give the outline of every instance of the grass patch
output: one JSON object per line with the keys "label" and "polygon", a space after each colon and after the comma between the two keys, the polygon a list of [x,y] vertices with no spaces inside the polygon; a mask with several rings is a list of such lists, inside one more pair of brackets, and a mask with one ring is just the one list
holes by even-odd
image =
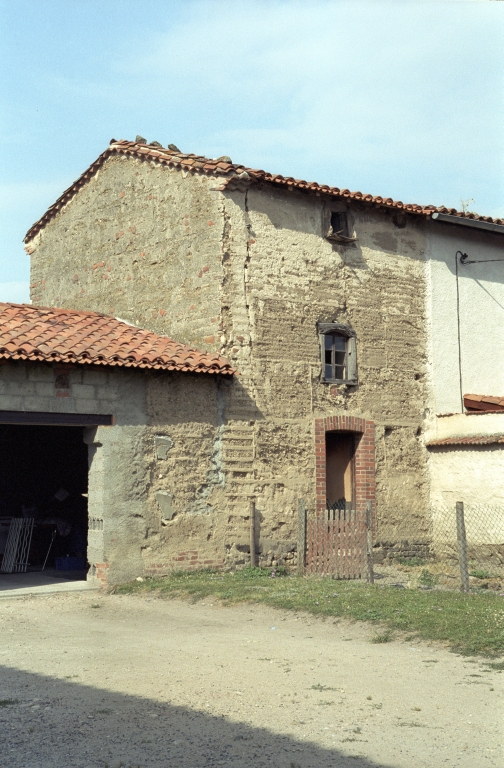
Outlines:
{"label": "grass patch", "polygon": [[15,699],[0,699],[0,707],[4,707],[17,704],[19,700]]}
{"label": "grass patch", "polygon": [[307,612],[320,617],[338,617],[377,624],[380,632],[386,630],[404,633],[411,638],[444,642],[457,652],[469,655],[504,656],[504,599],[492,592],[473,594],[446,591],[405,589],[401,590],[354,581],[335,581],[328,577],[306,577],[288,576],[271,578],[271,569],[247,568],[236,572],[197,571],[193,572],[175,572],[163,578],[149,578],[142,582],[134,582],[116,588],[116,593],[127,595],[155,592],[161,597],[173,597],[188,598],[195,601],[211,596],[226,604],[249,602],[284,609]]}
{"label": "grass patch", "polygon": [[375,644],[381,644],[390,642],[393,638],[393,633],[391,629],[383,631],[385,632],[375,634],[371,639],[371,642]]}
{"label": "grass patch", "polygon": [[414,557],[407,558],[403,557],[398,557],[394,559],[398,564],[406,566],[416,567],[425,565],[426,561],[424,558],[414,556]]}
{"label": "grass patch", "polygon": [[502,662],[490,662],[485,664],[485,666],[491,669],[499,672],[504,670],[504,661],[500,661]]}
{"label": "grass patch", "polygon": [[485,579],[492,578],[491,574],[487,571],[483,569],[476,569],[469,572],[469,575],[476,578],[481,579]]}
{"label": "grass patch", "polygon": [[418,580],[418,583],[423,586],[430,587],[434,587],[438,581],[438,577],[434,575],[427,569],[423,569],[421,574]]}

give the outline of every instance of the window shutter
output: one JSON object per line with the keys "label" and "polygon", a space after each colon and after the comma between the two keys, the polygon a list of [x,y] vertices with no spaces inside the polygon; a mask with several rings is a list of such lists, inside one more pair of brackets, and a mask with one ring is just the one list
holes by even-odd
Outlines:
{"label": "window shutter", "polygon": [[356,344],[356,340],[354,336],[350,336],[348,339],[347,348],[347,379],[350,381],[357,381],[357,363]]}
{"label": "window shutter", "polygon": [[321,370],[322,380],[326,379],[325,378],[325,366],[324,368],[325,360],[325,334],[319,333],[320,356]]}

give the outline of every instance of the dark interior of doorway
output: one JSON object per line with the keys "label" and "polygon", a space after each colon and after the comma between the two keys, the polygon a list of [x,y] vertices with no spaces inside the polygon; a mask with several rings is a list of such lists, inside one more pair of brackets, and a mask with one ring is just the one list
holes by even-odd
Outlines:
{"label": "dark interior of doorway", "polygon": [[[87,547],[88,515],[87,505],[88,461],[87,445],[83,441],[83,427],[18,425],[0,425],[0,517],[4,540],[0,540],[0,556],[3,551],[10,517],[34,517],[35,523],[29,555],[29,571],[40,571],[50,546],[50,552],[45,568],[51,570],[58,566],[58,572],[72,578],[85,578],[87,567],[86,555]],[[65,562],[72,565],[72,573],[64,571]],[[84,566],[84,570],[76,569],[80,560]],[[73,558],[62,563],[61,558]]]}
{"label": "dark interior of doorway", "polygon": [[355,498],[354,458],[355,454],[355,434],[341,431],[326,432],[326,493],[328,509],[332,509],[336,505],[343,505],[353,502]]}

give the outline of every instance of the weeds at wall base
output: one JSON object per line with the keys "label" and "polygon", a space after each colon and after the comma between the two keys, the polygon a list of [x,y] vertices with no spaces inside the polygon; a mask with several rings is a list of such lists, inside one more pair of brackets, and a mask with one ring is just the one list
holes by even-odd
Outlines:
{"label": "weeds at wall base", "polygon": [[504,597],[488,591],[476,594],[431,590],[397,589],[353,581],[338,581],[328,577],[271,576],[271,569],[249,568],[234,572],[205,571],[179,572],[160,578],[149,578],[142,582],[134,582],[116,588],[114,593],[124,595],[151,592],[162,598],[179,597],[197,601],[210,596],[225,604],[249,602],[300,612],[306,612],[325,618],[339,617],[373,624],[380,634],[389,631],[404,637],[440,642],[460,654],[496,657],[504,655]]}

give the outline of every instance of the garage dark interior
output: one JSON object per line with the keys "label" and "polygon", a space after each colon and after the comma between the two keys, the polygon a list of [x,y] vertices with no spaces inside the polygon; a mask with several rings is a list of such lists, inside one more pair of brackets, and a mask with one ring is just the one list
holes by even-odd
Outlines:
{"label": "garage dark interior", "polygon": [[3,555],[11,518],[15,517],[34,518],[35,522],[28,559],[28,571],[41,571],[49,551],[44,571],[54,569],[58,572],[72,573],[72,578],[85,578],[88,522],[87,503],[88,469],[88,449],[83,440],[83,427],[15,425],[0,425],[0,559]]}

